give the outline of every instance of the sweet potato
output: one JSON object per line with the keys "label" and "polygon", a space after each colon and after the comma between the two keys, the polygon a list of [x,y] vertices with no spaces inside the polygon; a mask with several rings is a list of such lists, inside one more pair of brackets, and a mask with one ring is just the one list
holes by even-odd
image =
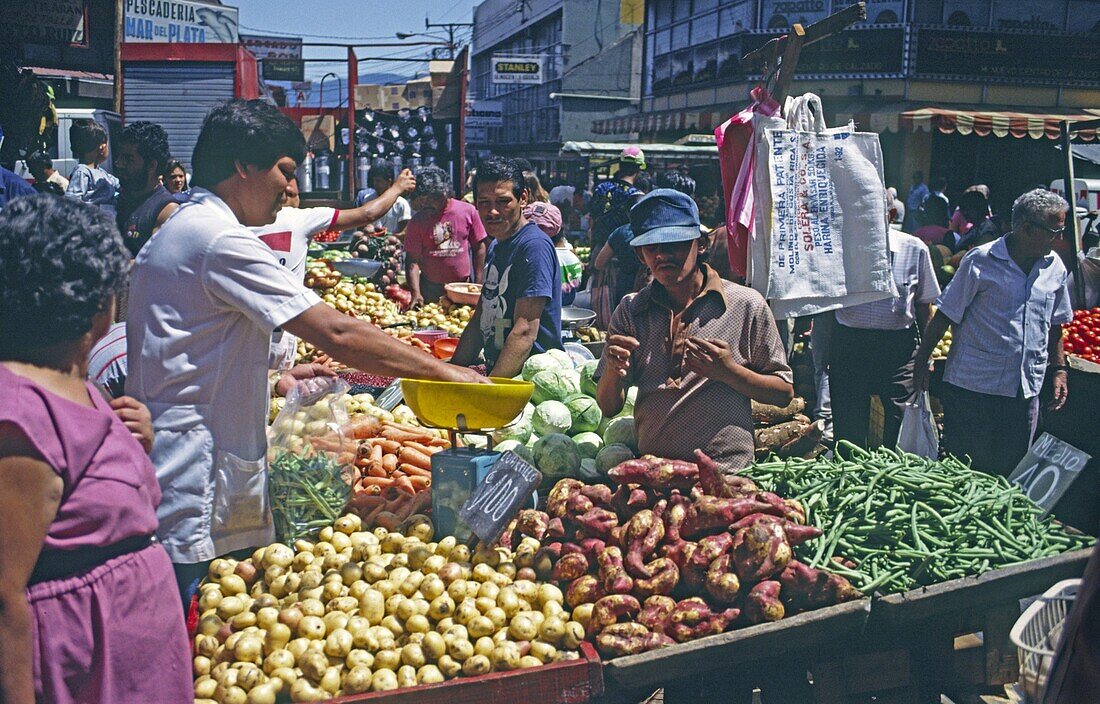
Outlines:
{"label": "sweet potato", "polygon": [[576,517],[575,521],[586,536],[604,539],[609,537],[611,529],[618,525],[618,516],[609,510],[593,507],[583,514]]}
{"label": "sweet potato", "polygon": [[705,494],[722,498],[735,498],[760,491],[757,485],[749,477],[733,474],[724,474],[715,462],[701,450],[695,449],[695,455],[699,470],[699,484]]}
{"label": "sweet potato", "polygon": [[782,571],[792,559],[792,552],[782,525],[776,522],[756,522],[735,532],[732,551],[734,569],[743,583],[754,583],[768,579]]}
{"label": "sweet potato", "polygon": [[546,537],[557,539],[564,539],[567,535],[567,530],[561,517],[554,517],[547,523]]}
{"label": "sweet potato", "polygon": [[862,594],[857,590],[844,577],[810,567],[800,562],[792,560],[778,577],[782,589],[781,594],[788,611],[793,614],[860,598]]}
{"label": "sweet potato", "polygon": [[589,563],[587,558],[584,554],[578,553],[564,554],[554,565],[552,576],[553,580],[559,582],[566,581],[570,582],[586,574],[589,569]]}
{"label": "sweet potato", "polygon": [[628,572],[635,578],[649,578],[653,576],[647,569],[645,562],[655,550],[658,544],[664,536],[664,525],[655,512],[648,509],[643,509],[634,515],[626,525],[626,531],[623,537],[625,549],[625,556],[624,563]]}
{"label": "sweet potato", "polygon": [[725,610],[718,612],[712,612],[709,606],[700,598],[690,598],[678,602],[669,614],[667,634],[679,642],[684,642],[705,636],[721,633],[740,615],[740,610],[735,608]]}
{"label": "sweet potato", "polygon": [[705,579],[705,589],[708,595],[718,603],[726,605],[734,603],[740,594],[740,583],[737,576],[730,568],[730,555],[723,554],[713,560],[708,569]]}
{"label": "sweet potato", "polygon": [[610,508],[612,503],[613,495],[611,488],[606,485],[600,484],[595,485],[589,485],[583,486],[580,490],[581,494],[591,500],[593,504],[602,508]]}
{"label": "sweet potato", "polygon": [[758,583],[751,588],[746,596],[743,611],[743,616],[748,623],[753,624],[776,621],[782,619],[785,613],[784,605],[780,598],[781,588],[780,582],[773,580],[766,580]]}
{"label": "sweet potato", "polygon": [[617,622],[621,619],[634,620],[642,607],[636,598],[628,594],[614,594],[600,598],[595,604],[589,622],[587,632],[589,638],[593,638],[607,627]]}
{"label": "sweet potato", "polygon": [[751,413],[754,424],[758,426],[772,426],[789,420],[805,409],[805,400],[801,397],[795,397],[786,407],[779,407],[754,401],[751,402]]}
{"label": "sweet potato", "polygon": [[[530,536],[540,541],[546,536],[549,526],[550,518],[548,514],[544,512],[532,509],[523,509],[516,515],[514,531],[520,536]],[[513,541],[518,545],[518,538],[514,538]]]}
{"label": "sweet potato", "polygon": [[671,559],[662,557],[654,560],[645,565],[645,571],[649,573],[649,577],[635,579],[633,593],[642,598],[647,598],[656,595],[670,595],[679,582],[679,568]]}
{"label": "sweet potato", "polygon": [[690,490],[698,481],[698,468],[694,463],[678,460],[659,458],[652,455],[646,455],[640,458],[621,463],[608,472],[608,477],[614,482],[620,484],[638,484],[650,488],[664,490],[673,489]]}
{"label": "sweet potato", "polygon": [[782,529],[790,546],[794,547],[822,535],[823,531],[813,526],[800,525],[787,519],[767,514],[753,514],[730,526],[730,531],[735,533],[742,528],[761,523],[775,524]]}
{"label": "sweet potato", "polygon": [[566,603],[575,608],[580,605],[594,603],[606,595],[598,577],[591,575],[585,575],[570,582],[566,590]]}
{"label": "sweet potato", "polygon": [[600,579],[604,589],[609,594],[628,594],[633,590],[634,582],[623,566],[623,557],[621,549],[616,546],[606,546],[597,557]]}
{"label": "sweet potato", "polygon": [[734,541],[733,537],[729,532],[725,532],[704,538],[697,543],[695,548],[687,558],[681,573],[682,580],[687,588],[694,593],[704,588],[706,575],[713,561],[730,550]]}
{"label": "sweet potato", "polygon": [[731,525],[745,517],[755,513],[769,513],[781,516],[784,508],[780,502],[778,507],[761,499],[762,493],[748,497],[734,498],[721,498],[704,495],[695,498],[688,510],[686,518],[682,526],[682,532],[685,536],[692,537],[703,535],[726,529]]}
{"label": "sweet potato", "polygon": [[569,515],[579,516],[587,512],[595,506],[591,499],[579,492],[569,497],[566,503],[566,509]]}
{"label": "sweet potato", "polygon": [[682,542],[681,529],[691,503],[690,498],[675,492],[669,499],[667,507],[662,516],[665,529],[663,541],[666,545],[674,546]]}
{"label": "sweet potato", "polygon": [[646,598],[643,603],[642,608],[637,617],[637,621],[647,627],[650,631],[663,634],[668,625],[668,618],[672,610],[676,606],[676,602],[672,597],[661,595],[653,595]]}
{"label": "sweet potato", "polygon": [[596,646],[603,657],[618,657],[635,654],[674,644],[672,639],[662,634],[651,632],[639,623],[622,623],[609,626],[596,636]]}
{"label": "sweet potato", "polygon": [[584,484],[576,479],[566,478],[558,481],[550,491],[547,498],[547,511],[551,517],[564,518],[568,513],[566,506],[569,499],[574,495],[579,493]]}

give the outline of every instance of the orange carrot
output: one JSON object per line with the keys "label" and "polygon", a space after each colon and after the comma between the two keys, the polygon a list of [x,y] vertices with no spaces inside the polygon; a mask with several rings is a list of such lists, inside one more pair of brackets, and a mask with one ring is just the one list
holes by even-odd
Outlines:
{"label": "orange carrot", "polygon": [[371,462],[381,462],[383,457],[383,448],[375,443],[371,448],[369,456]]}
{"label": "orange carrot", "polygon": [[397,467],[399,461],[397,455],[392,453],[388,453],[383,456],[382,461],[383,468],[388,472],[392,473]]}
{"label": "orange carrot", "polygon": [[366,475],[371,477],[382,478],[388,477],[390,473],[386,471],[381,462],[370,462],[366,471]]}
{"label": "orange carrot", "polygon": [[411,482],[409,477],[400,477],[400,478],[393,480],[395,486],[400,489],[411,495],[417,493]]}
{"label": "orange carrot", "polygon": [[431,487],[431,476],[411,476],[409,479],[414,488],[419,492]]}
{"label": "orange carrot", "polygon": [[401,443],[396,441],[388,440],[381,438],[373,438],[367,441],[372,447],[381,447],[385,453],[389,453],[396,454],[400,449]]}
{"label": "orange carrot", "polygon": [[373,486],[381,488],[389,487],[394,485],[394,480],[386,477],[367,476],[360,479],[360,484],[364,486]]}
{"label": "orange carrot", "polygon": [[428,435],[421,433],[412,433],[392,427],[384,427],[380,433],[381,437],[388,440],[392,440],[400,443],[410,441],[426,443],[431,439]]}
{"label": "orange carrot", "polygon": [[399,470],[410,476],[431,477],[431,471],[416,466],[408,463],[399,464]]}
{"label": "orange carrot", "polygon": [[402,448],[398,454],[398,457],[401,462],[410,464],[423,469],[431,471],[431,456],[407,446]]}

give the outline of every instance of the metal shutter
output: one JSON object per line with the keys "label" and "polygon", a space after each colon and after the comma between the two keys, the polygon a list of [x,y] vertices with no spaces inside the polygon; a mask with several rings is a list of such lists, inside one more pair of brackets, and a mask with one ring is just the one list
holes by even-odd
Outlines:
{"label": "metal shutter", "polygon": [[234,97],[234,67],[233,63],[207,62],[186,62],[154,63],[134,62],[124,64],[124,119],[127,124],[144,119],[161,125],[167,132],[172,156],[186,164],[189,171],[193,151],[205,116],[214,105]]}

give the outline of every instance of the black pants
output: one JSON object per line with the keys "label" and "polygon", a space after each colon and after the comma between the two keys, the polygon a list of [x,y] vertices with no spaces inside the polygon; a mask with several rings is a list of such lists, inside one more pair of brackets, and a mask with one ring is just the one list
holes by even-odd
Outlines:
{"label": "black pants", "polygon": [[944,409],[944,429],[942,445],[947,452],[959,458],[970,457],[973,468],[991,474],[1010,475],[1029,448],[1037,426],[1039,407],[1038,396],[1030,398],[996,396],[967,390],[944,382],[941,399]]}
{"label": "black pants", "polygon": [[838,323],[833,328],[830,341],[829,378],[834,434],[837,440],[845,439],[862,447],[867,447],[870,416],[870,397],[878,396],[884,409],[883,446],[892,447],[896,444],[904,406],[912,394],[913,358],[917,348],[917,335],[915,327],[899,330],[875,330],[851,328]]}

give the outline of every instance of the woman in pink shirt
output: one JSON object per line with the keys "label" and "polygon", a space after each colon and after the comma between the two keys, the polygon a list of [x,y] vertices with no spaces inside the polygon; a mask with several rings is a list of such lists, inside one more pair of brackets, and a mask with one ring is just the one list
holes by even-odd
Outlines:
{"label": "woman in pink shirt", "polygon": [[149,410],[130,397],[109,402],[86,380],[89,349],[108,329],[114,315],[115,293],[125,282],[130,257],[109,214],[75,200],[39,195],[18,199],[0,212],[0,278],[5,304],[0,309],[0,385],[5,390],[0,416],[0,550],[0,701],[60,704],[98,702],[192,702],[190,650],[169,557],[154,537],[161,493],[146,452],[152,444]]}
{"label": "woman in pink shirt", "polygon": [[453,188],[448,174],[437,166],[427,166],[416,173],[417,185],[410,198],[415,213],[405,229],[404,243],[406,255],[406,279],[412,294],[412,305],[418,305],[428,301],[437,301],[444,293],[444,287],[447,283],[470,281],[483,284],[487,243],[487,235],[474,205],[453,198]]}

